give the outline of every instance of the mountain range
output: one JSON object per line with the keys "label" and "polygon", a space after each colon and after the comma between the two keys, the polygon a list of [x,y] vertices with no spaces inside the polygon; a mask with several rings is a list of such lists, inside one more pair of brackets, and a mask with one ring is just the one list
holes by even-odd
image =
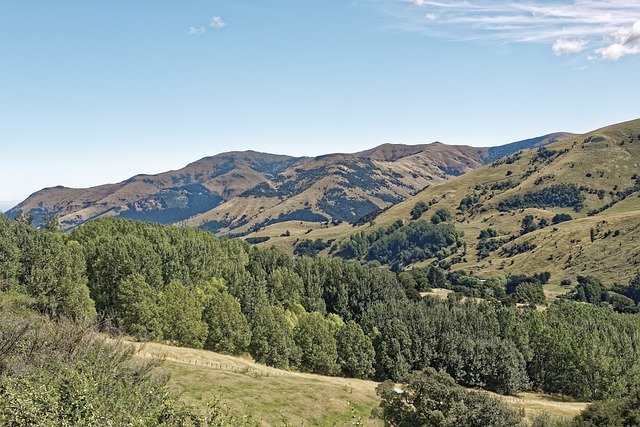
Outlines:
{"label": "mountain range", "polygon": [[41,189],[6,213],[10,216],[30,213],[37,224],[52,216],[56,216],[63,230],[69,230],[91,219],[106,216],[202,228],[218,234],[245,235],[275,224],[291,221],[309,223],[313,226],[325,223],[355,222],[361,218],[405,200],[431,185],[466,173],[519,150],[537,147],[572,136],[568,133],[556,133],[494,147],[449,146],[438,142],[421,145],[386,144],[354,154],[331,154],[315,157],[295,157],[250,151],[225,153],[203,158],[178,170],[152,175],[137,175],[123,182],[76,190],[60,186]]}

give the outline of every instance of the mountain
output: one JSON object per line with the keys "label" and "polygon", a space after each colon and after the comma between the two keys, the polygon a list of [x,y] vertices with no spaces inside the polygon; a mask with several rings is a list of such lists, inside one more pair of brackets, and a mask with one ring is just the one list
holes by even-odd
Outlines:
{"label": "mountain", "polygon": [[[311,232],[304,236],[292,235],[289,240],[274,238],[269,243],[283,246],[296,244],[290,239],[322,239],[333,242],[334,251],[359,233],[369,236],[394,224],[411,222],[415,205],[422,207],[421,219],[429,221],[436,210],[447,209],[453,216],[449,222],[463,233],[462,245],[451,253],[440,253],[440,260],[431,257],[411,264],[423,267],[435,261],[454,270],[465,270],[481,277],[549,272],[555,284],[568,279],[574,282],[577,276],[593,276],[608,283],[623,283],[640,272],[640,119],[595,130],[583,135],[575,136],[530,150],[514,153],[461,176],[433,185],[382,213],[368,224]],[[370,253],[359,259],[374,259]]]}
{"label": "mountain", "polygon": [[29,212],[38,224],[49,216],[56,216],[64,230],[69,230],[91,219],[104,216],[112,216],[144,221],[200,227],[220,234],[247,234],[276,223],[296,221],[313,226],[330,222],[350,222],[404,200],[426,187],[480,167],[500,156],[511,154],[523,147],[533,147],[570,136],[564,132],[498,147],[478,148],[467,146],[451,146],[440,143],[416,145],[385,144],[366,151],[350,154],[332,154],[316,157],[294,157],[249,151],[224,153],[201,159],[178,170],[152,175],[137,175],[123,182],[82,189],[56,187],[41,189],[6,213],[11,216]]}

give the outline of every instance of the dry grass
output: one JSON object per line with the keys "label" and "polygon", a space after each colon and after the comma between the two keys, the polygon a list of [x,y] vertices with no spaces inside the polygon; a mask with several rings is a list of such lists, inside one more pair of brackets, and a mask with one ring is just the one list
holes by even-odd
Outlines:
{"label": "dry grass", "polygon": [[420,294],[422,297],[429,296],[435,297],[440,299],[444,299],[446,300],[450,294],[454,293],[454,291],[452,290],[440,288],[433,288],[429,291],[425,292],[421,292]]}
{"label": "dry grass", "polygon": [[556,417],[561,417],[572,418],[580,412],[585,409],[588,404],[583,402],[577,402],[558,397],[551,396],[538,393],[519,393],[518,395],[512,396],[499,396],[503,401],[516,408],[523,408],[526,419],[530,419],[532,416],[539,415],[545,412]]}
{"label": "dry grass", "polygon": [[[382,426],[381,420],[370,418],[371,411],[378,406],[379,400],[375,392],[378,382],[286,371],[258,364],[249,359],[229,356],[203,350],[175,347],[154,343],[134,344],[139,350],[139,356],[147,358],[165,357],[164,368],[169,370],[172,374],[169,386],[181,394],[182,400],[203,409],[209,401],[220,397],[233,410],[241,414],[250,415],[259,420],[266,426],[282,425],[283,419],[295,426],[352,426],[354,413],[368,426]],[[495,395],[517,409],[522,410],[527,418],[545,412],[557,417],[573,417],[586,407],[586,403],[576,402],[562,398],[535,393],[521,393],[515,396]]]}
{"label": "dry grass", "polygon": [[175,347],[154,343],[146,343],[139,353],[142,357],[165,357],[165,362],[163,366],[171,371],[170,387],[179,392],[186,403],[204,408],[211,399],[220,398],[234,411],[262,420],[264,425],[281,425],[284,419],[294,426],[351,426],[354,412],[368,426],[382,426],[381,420],[370,419],[371,412],[378,404],[375,382],[337,377],[326,377],[318,375],[280,370],[255,363],[251,360],[223,355],[207,351]]}

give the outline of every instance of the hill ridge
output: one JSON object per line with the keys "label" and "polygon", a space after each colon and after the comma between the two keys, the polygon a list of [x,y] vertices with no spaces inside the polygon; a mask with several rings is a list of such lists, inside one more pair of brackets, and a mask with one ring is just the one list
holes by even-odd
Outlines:
{"label": "hill ridge", "polygon": [[[410,145],[388,143],[355,153],[334,153],[313,157],[296,157],[280,154],[263,153],[252,150],[224,152],[196,160],[179,169],[153,174],[137,174],[121,182],[77,189],[59,186],[40,189],[7,213],[14,216],[26,212],[32,214],[38,224],[50,215],[56,216],[64,230],[69,230],[92,218],[111,216],[169,224],[178,224],[203,228],[218,233],[248,234],[271,224],[292,220],[314,225],[326,222],[352,222],[365,215],[390,206],[415,194],[425,187],[484,165],[491,157],[491,148],[435,143]],[[499,152],[511,153],[510,147]]]}
{"label": "hill ridge", "polygon": [[[375,218],[375,224],[341,229],[339,233],[310,233],[307,238],[337,239],[334,248],[358,233],[370,233],[400,221],[406,223],[412,219],[412,209],[420,202],[430,207],[419,216],[428,222],[436,209],[447,209],[452,215],[451,224],[464,233],[464,249],[440,259],[426,259],[414,265],[420,267],[434,262],[485,277],[514,274],[551,272],[554,284],[559,284],[562,279],[574,280],[581,275],[591,275],[607,283],[623,282],[634,276],[640,269],[640,189],[640,118],[605,127],[501,158],[464,175],[432,185],[408,199],[393,206]],[[481,245],[481,231],[493,230]],[[276,239],[271,242],[285,247],[287,242]]]}

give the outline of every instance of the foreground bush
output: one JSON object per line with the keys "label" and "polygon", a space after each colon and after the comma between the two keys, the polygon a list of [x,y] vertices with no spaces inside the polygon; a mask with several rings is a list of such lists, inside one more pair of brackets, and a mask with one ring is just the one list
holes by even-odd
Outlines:
{"label": "foreground bush", "polygon": [[144,361],[136,359],[132,347],[119,340],[113,340],[97,334],[95,325],[63,320],[51,321],[41,316],[23,311],[17,313],[4,309],[0,315],[0,425],[5,426],[184,426],[234,426],[247,425],[224,411],[221,405],[213,404],[207,414],[202,414],[181,403],[165,386],[169,376],[158,370],[159,360]]}

